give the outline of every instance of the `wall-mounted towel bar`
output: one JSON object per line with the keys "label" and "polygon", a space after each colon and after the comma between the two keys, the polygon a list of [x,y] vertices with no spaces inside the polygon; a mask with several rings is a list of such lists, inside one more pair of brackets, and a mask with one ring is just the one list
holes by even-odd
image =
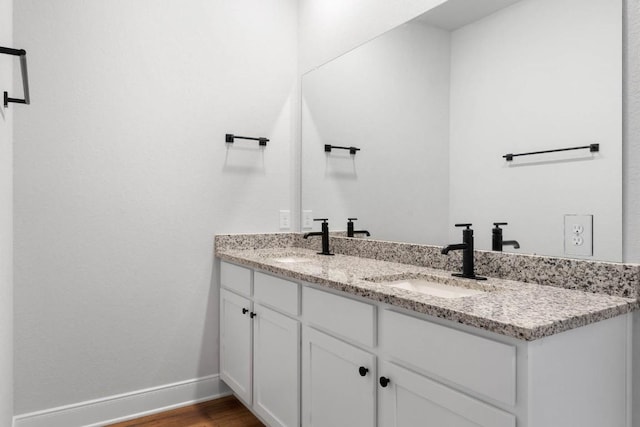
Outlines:
{"label": "wall-mounted towel bar", "polygon": [[505,161],[512,161],[514,157],[524,156],[557,152],[577,150],[584,149],[589,149],[590,152],[599,152],[599,144],[595,143],[597,144],[592,144],[585,146],[547,150],[532,152],[516,154],[511,154],[511,153],[501,156],[507,160]]}
{"label": "wall-mounted towel bar", "polygon": [[226,134],[225,142],[228,143],[234,143],[234,139],[236,139],[253,140],[258,141],[260,146],[266,146],[269,139],[268,139],[264,137],[250,137],[240,136],[232,134]]}
{"label": "wall-mounted towel bar", "polygon": [[342,146],[338,146],[326,144],[324,146],[324,151],[327,152],[331,152],[333,148],[334,149],[338,149],[349,150],[349,151],[351,155],[355,155],[357,151],[360,151],[360,148],[352,147],[354,146],[348,147]]}
{"label": "wall-mounted towel bar", "polygon": [[26,56],[26,51],[21,49],[15,49],[4,47],[0,47],[0,53],[10,55],[17,56],[20,58],[21,72],[22,76],[24,97],[23,99],[13,98],[9,97],[8,91],[4,91],[4,106],[8,107],[9,102],[10,103],[30,104],[30,99],[28,79],[27,65]]}

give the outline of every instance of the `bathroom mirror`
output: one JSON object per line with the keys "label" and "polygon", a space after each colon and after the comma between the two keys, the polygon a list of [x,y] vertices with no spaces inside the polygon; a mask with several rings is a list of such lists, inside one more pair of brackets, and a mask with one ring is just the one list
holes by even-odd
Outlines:
{"label": "bathroom mirror", "polygon": [[[493,222],[504,222],[504,240],[518,240],[521,248],[505,247],[504,251],[621,262],[622,256],[622,0],[450,0],[416,18],[305,74],[302,80],[301,210],[303,216],[328,217],[332,231],[346,230],[347,217],[358,217],[355,228],[370,230],[372,239],[439,245],[461,242],[461,230],[454,227],[454,223],[473,223],[477,249],[491,249]],[[575,245],[570,216],[565,230],[565,214],[592,215],[592,252],[587,228],[581,245]],[[587,146],[599,143],[599,152],[584,149],[515,157],[508,162],[503,155]],[[325,145],[360,148],[353,154],[339,147],[326,152]]]}

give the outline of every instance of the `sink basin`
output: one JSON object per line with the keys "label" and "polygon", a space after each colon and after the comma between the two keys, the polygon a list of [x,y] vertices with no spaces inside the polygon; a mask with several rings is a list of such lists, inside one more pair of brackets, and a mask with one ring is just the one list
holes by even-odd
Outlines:
{"label": "sink basin", "polygon": [[273,258],[271,260],[279,263],[296,263],[307,262],[311,261],[309,258],[293,256],[285,256],[287,257]]}
{"label": "sink basin", "polygon": [[407,279],[394,282],[385,283],[389,286],[423,294],[426,294],[443,298],[456,298],[482,294],[486,291],[481,290],[455,286],[434,282],[424,279]]}
{"label": "sink basin", "polygon": [[498,290],[497,286],[484,282],[480,282],[475,280],[463,279],[447,276],[409,273],[411,274],[402,274],[365,278],[365,280],[375,282],[386,286],[432,296],[443,298],[458,298],[483,294],[487,292]]}

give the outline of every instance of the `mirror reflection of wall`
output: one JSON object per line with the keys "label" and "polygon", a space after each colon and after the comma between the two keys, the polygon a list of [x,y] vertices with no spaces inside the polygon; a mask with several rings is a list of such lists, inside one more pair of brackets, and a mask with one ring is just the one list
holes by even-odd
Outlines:
{"label": "mirror reflection of wall", "polygon": [[[303,83],[303,208],[313,210],[316,215],[328,215],[333,229],[344,229],[347,217],[359,217],[361,226],[371,230],[375,239],[423,242],[428,241],[444,242],[447,236],[448,206],[448,163],[449,49],[450,39],[448,32],[425,25],[410,24],[399,28],[305,76]],[[338,151],[325,155],[322,148],[324,144],[361,147],[355,156]]]}
{"label": "mirror reflection of wall", "polygon": [[[520,241],[521,249],[513,252],[565,256],[564,214],[593,214],[593,259],[621,261],[622,19],[621,0],[450,0],[439,7],[306,74],[303,79],[302,146],[302,210],[312,210],[315,216],[329,217],[332,230],[345,230],[347,217],[359,217],[358,227],[370,230],[374,239],[441,245],[460,241],[460,231],[452,226],[457,222],[473,222],[477,249],[490,249],[492,222],[505,221],[504,239]],[[509,163],[501,157],[505,154],[584,145],[600,143],[601,152],[575,151],[517,158]],[[324,153],[324,143],[362,148],[354,157],[347,152]]]}

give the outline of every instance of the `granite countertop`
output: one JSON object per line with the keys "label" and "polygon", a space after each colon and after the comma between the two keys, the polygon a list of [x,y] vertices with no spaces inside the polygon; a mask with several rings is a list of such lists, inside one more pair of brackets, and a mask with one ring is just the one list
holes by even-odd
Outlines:
{"label": "granite countertop", "polygon": [[[272,273],[292,279],[312,283],[343,292],[490,331],[523,340],[531,341],[630,312],[640,307],[636,299],[508,280],[491,278],[485,281],[469,281],[468,287],[486,290],[483,294],[454,298],[442,298],[393,287],[381,282],[425,275],[444,284],[451,280],[450,272],[431,268],[345,255],[326,256],[318,255],[312,250],[295,247],[271,249],[226,249],[216,250],[216,254],[220,259]],[[281,262],[277,258],[305,258],[296,262]]]}

